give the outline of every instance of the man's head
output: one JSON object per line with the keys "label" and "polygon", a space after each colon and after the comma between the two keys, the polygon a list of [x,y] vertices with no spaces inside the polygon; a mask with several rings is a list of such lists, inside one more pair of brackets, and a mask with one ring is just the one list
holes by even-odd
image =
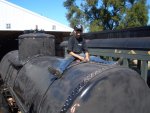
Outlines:
{"label": "man's head", "polygon": [[79,38],[83,31],[83,29],[82,25],[76,25],[74,28],[74,32],[76,37]]}
{"label": "man's head", "polygon": [[75,26],[74,27],[74,31],[78,31],[83,32],[83,28],[82,25],[77,25]]}

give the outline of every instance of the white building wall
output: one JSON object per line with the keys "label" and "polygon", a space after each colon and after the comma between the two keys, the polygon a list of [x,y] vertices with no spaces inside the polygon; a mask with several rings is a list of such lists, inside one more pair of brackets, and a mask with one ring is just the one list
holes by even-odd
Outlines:
{"label": "white building wall", "polygon": [[71,32],[72,30],[73,29],[69,27],[59,23],[50,19],[33,12],[30,11],[21,7],[8,2],[4,0],[0,0],[0,30],[26,30],[35,29],[37,25],[39,30],[42,29],[46,31],[64,31]]}

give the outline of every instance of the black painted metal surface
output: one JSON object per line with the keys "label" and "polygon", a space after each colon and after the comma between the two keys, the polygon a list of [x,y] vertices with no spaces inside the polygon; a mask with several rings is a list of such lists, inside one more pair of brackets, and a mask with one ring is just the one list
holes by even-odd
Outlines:
{"label": "black painted metal surface", "polygon": [[51,35],[43,33],[30,33],[28,34],[24,34],[19,36],[19,60],[23,62],[26,62],[29,58],[39,55],[45,55],[54,56],[55,54],[55,42],[54,37],[55,39],[54,35]]}
{"label": "black painted metal surface", "polygon": [[[123,67],[115,65],[106,65],[98,63],[82,63],[76,64],[75,62],[70,65],[65,71],[60,79],[58,79],[52,74],[48,70],[48,66],[53,66],[57,67],[58,64],[63,61],[63,58],[59,58],[48,54],[41,54],[39,53],[29,54],[23,51],[21,47],[19,50],[12,51],[5,55],[2,60],[0,64],[0,75],[4,82],[4,85],[8,90],[14,98],[20,109],[22,113],[150,113],[150,90],[147,85],[141,77],[134,71],[130,69]],[[32,36],[31,34],[21,38],[28,39],[28,36],[30,40],[22,40],[25,45],[20,45],[27,50],[26,43],[31,41],[30,39]],[[40,41],[36,41],[33,37],[31,44],[39,45],[37,42],[41,43]],[[37,48],[28,48],[34,50]],[[41,34],[36,36],[41,37]],[[19,59],[21,54],[22,55],[21,59]],[[43,50],[46,51],[47,47]],[[54,51],[50,51],[51,53]]]}
{"label": "black painted metal surface", "polygon": [[[70,66],[64,73],[62,78],[58,79],[48,71],[48,65],[57,65],[63,59],[54,57],[46,56],[42,56],[34,58],[27,62],[20,68],[15,68],[10,62],[9,66],[7,63],[8,58],[13,55],[9,53],[4,58],[1,63],[0,68],[1,75],[8,87],[11,92],[15,97],[18,104],[23,113],[27,113],[31,112],[36,113],[100,113],[98,112],[108,113],[112,112],[117,113],[149,113],[150,109],[148,106],[150,103],[150,91],[148,87],[142,78],[134,71],[127,68],[122,67],[113,65],[112,66],[108,65],[92,63],[82,63],[74,66]],[[4,66],[8,70],[3,73]]]}
{"label": "black painted metal surface", "polygon": [[112,49],[133,49],[137,50],[135,49],[142,50],[150,50],[150,38],[148,37],[144,37],[146,38],[122,38],[106,39],[94,39],[88,42],[88,44],[87,44],[89,48],[105,48],[109,49],[107,48]]}
{"label": "black painted metal surface", "polygon": [[114,38],[133,38],[138,37],[136,38],[150,37],[150,31],[149,33],[150,29],[150,26],[144,26],[140,27],[136,27],[124,29],[118,30],[107,30],[96,32],[92,32],[83,34],[84,38],[89,39],[106,39],[111,38],[109,39]]}

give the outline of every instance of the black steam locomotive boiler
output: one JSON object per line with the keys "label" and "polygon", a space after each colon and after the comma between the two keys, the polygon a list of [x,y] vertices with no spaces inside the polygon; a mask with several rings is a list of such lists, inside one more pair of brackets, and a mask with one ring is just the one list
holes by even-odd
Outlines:
{"label": "black steam locomotive boiler", "polygon": [[66,69],[61,78],[55,78],[57,77],[47,70],[49,66],[57,66],[63,59],[63,58],[55,56],[55,36],[43,33],[27,33],[19,36],[18,40],[19,44],[19,49],[10,52],[5,55],[1,61],[0,66],[0,75],[3,82],[1,89],[1,91],[10,106],[12,105],[13,108],[9,108],[11,112],[16,113],[81,113],[150,113],[150,91],[147,85],[141,77],[134,71],[128,68],[122,66],[114,65],[109,65],[97,63],[76,63],[74,62]]}

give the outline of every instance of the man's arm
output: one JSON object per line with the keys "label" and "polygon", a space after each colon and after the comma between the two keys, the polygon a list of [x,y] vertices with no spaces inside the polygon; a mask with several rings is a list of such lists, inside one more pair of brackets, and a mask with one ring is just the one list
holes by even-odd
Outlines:
{"label": "man's arm", "polygon": [[87,47],[85,39],[83,39],[83,50],[85,53],[85,61],[90,61],[88,48]]}
{"label": "man's arm", "polygon": [[86,61],[90,61],[89,56],[89,52],[87,52],[89,51],[85,52],[85,59]]}
{"label": "man's arm", "polygon": [[86,61],[85,58],[71,51],[70,53],[69,51],[69,54],[82,61]]}

